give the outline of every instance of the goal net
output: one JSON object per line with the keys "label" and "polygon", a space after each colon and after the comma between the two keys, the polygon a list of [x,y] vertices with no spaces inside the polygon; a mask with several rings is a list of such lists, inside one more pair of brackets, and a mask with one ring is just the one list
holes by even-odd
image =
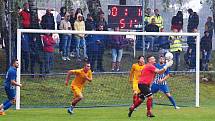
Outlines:
{"label": "goal net", "polygon": [[[85,98],[77,105],[81,107],[106,106],[115,106],[130,105],[132,102],[132,87],[129,83],[129,72],[133,63],[137,63],[137,57],[141,55],[153,54],[156,58],[160,55],[159,47],[157,51],[150,51],[150,47],[145,42],[145,38],[151,36],[155,37],[168,36],[182,36],[184,43],[186,43],[186,38],[189,36],[196,36],[196,61],[195,70],[189,71],[186,68],[184,58],[184,54],[186,54],[186,50],[182,50],[180,57],[180,65],[178,71],[171,71],[172,77],[168,81],[171,93],[179,106],[194,106],[199,107],[199,77],[200,43],[200,33],[175,33],[163,32],[159,33],[149,32],[127,32],[105,31],[73,31],[51,30],[18,29],[17,34],[17,57],[20,61],[23,57],[21,53],[22,48],[21,43],[22,35],[27,33],[30,34],[43,35],[47,33],[58,34],[69,34],[76,35],[74,34],[97,35],[104,35],[108,38],[113,35],[121,35],[127,37],[127,45],[123,49],[123,55],[120,65],[120,71],[112,71],[111,68],[112,57],[111,44],[111,39],[106,40],[102,57],[103,61],[103,68],[102,72],[95,69],[93,75],[93,79],[92,83],[87,83],[84,89],[83,94]],[[70,86],[66,87],[64,83],[65,82],[66,74],[68,70],[81,68],[83,60],[78,60],[78,58],[72,56],[69,60],[63,60],[61,53],[58,52],[58,41],[53,52],[53,66],[49,73],[44,75],[39,73],[40,67],[39,68],[40,63],[36,63],[34,74],[30,73],[21,73],[21,69],[23,66],[17,70],[17,82],[24,85],[21,89],[17,86],[17,98],[16,109],[20,109],[20,107],[64,107],[69,105],[73,95],[70,90]],[[163,93],[158,93],[154,95],[154,103],[159,104],[170,105],[170,103]],[[141,48],[138,44],[143,42],[144,47]],[[83,48],[80,49],[80,53],[84,53]],[[21,66],[23,64],[19,61]],[[87,43],[87,37],[86,39],[86,45]],[[71,77],[72,80],[75,77]],[[38,59],[37,57],[33,59]]]}

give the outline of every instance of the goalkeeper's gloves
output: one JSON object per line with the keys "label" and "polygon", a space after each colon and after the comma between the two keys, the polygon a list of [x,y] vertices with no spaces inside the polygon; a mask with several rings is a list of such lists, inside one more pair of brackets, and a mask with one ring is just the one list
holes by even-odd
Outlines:
{"label": "goalkeeper's gloves", "polygon": [[164,67],[165,70],[167,70],[167,68],[171,67],[173,64],[173,60],[168,60],[167,59],[166,64]]}

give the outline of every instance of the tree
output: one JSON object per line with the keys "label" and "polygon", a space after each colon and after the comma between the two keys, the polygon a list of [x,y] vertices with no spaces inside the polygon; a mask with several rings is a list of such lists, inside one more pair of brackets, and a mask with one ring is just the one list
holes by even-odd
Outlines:
{"label": "tree", "polygon": [[213,18],[215,24],[215,0],[212,0],[212,8],[211,6],[212,10]]}

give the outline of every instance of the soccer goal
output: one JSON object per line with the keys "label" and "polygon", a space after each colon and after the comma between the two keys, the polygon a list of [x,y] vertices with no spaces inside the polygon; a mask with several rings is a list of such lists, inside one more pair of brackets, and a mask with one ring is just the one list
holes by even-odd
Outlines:
{"label": "soccer goal", "polygon": [[[104,35],[110,36],[113,35],[121,35],[130,37],[132,36],[134,37],[128,48],[123,48],[123,56],[121,64],[122,70],[115,72],[111,72],[111,69],[105,67],[105,72],[95,72],[93,76],[93,80],[96,80],[91,84],[87,84],[85,88],[84,95],[86,99],[79,105],[84,106],[113,106],[128,105],[132,103],[132,90],[131,85],[128,84],[129,71],[130,71],[132,64],[136,62],[136,58],[140,55],[154,54],[157,57],[159,52],[151,52],[145,51],[145,47],[144,45],[143,50],[136,50],[136,45],[137,41],[141,41],[145,45],[145,39],[137,40],[135,36],[144,36],[144,38],[148,36],[181,36],[185,38],[188,36],[196,36],[196,62],[195,71],[188,71],[184,70],[178,71],[173,71],[173,78],[169,81],[172,93],[178,103],[182,105],[186,105],[190,102],[190,106],[199,107],[199,97],[200,61],[200,33],[183,33],[161,32],[158,33],[154,32],[127,32],[105,31],[80,31],[50,30],[28,29],[17,29],[17,58],[21,60],[21,51],[22,47],[21,41],[23,33],[46,34],[44,33],[61,34],[69,34]],[[53,72],[49,73],[47,77],[41,81],[38,81],[39,79],[24,77],[24,75],[21,79],[21,66],[17,70],[17,83],[24,82],[24,85],[21,90],[17,86],[16,109],[20,109],[22,107],[38,107],[42,106],[47,107],[63,107],[69,105],[69,102],[72,96],[70,93],[69,87],[66,88],[64,85],[66,70],[73,69],[77,69],[80,67],[78,63],[61,60],[60,55],[56,49],[54,53],[57,59],[53,62],[59,67],[54,67]],[[108,47],[104,49],[103,62],[105,66],[110,66],[111,60],[111,56],[110,51],[112,50]],[[162,102],[163,98],[159,93],[155,98],[158,103]],[[20,66],[21,65],[21,61],[19,61]],[[75,58],[71,58],[72,61]],[[183,63],[180,64],[183,66]],[[105,42],[108,43],[109,41]]]}

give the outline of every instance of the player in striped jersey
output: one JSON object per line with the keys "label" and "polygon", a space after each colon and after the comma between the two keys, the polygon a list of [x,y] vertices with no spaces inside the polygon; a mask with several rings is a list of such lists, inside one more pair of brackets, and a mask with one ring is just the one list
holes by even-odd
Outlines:
{"label": "player in striped jersey", "polygon": [[[177,107],[174,99],[172,96],[171,96],[169,88],[166,80],[170,77],[169,69],[170,71],[169,67],[163,74],[156,74],[156,76],[151,87],[151,91],[153,95],[154,94],[158,92],[159,91],[163,92],[169,99],[172,104],[173,105],[175,109],[179,109],[178,105]],[[165,62],[165,58],[164,56],[160,56],[159,61],[159,63],[155,64],[155,67],[159,69],[161,69],[166,65]]]}

